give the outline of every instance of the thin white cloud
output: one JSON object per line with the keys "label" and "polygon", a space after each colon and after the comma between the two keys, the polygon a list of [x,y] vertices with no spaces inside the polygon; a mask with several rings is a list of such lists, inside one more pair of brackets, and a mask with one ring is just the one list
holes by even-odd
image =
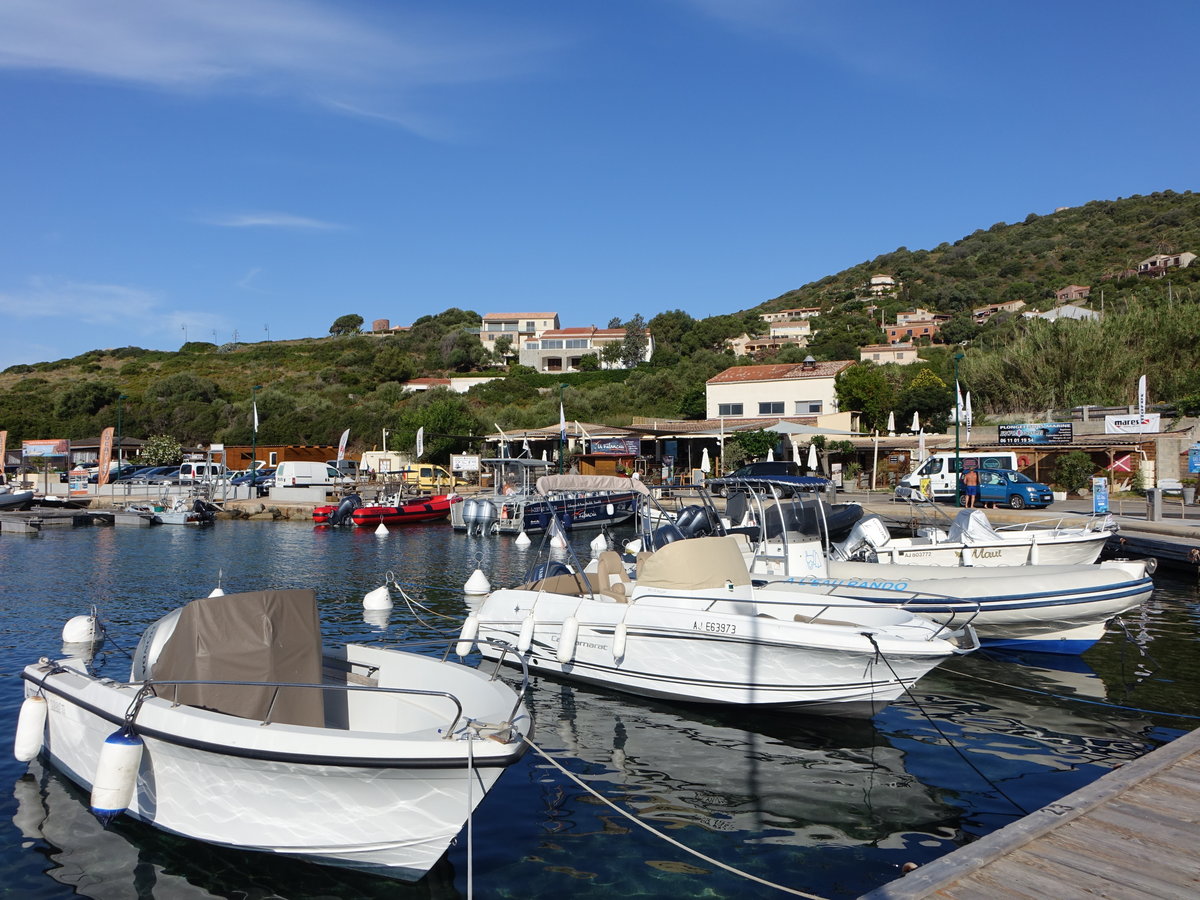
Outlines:
{"label": "thin white cloud", "polygon": [[208,224],[224,227],[237,228],[280,228],[306,230],[341,230],[345,226],[312,218],[277,212],[259,212],[257,213],[243,213],[211,218],[204,220]]}
{"label": "thin white cloud", "polygon": [[137,340],[154,340],[168,344],[177,339],[182,344],[182,331],[185,324],[195,340],[208,340],[213,329],[227,333],[230,324],[224,317],[210,312],[166,309],[162,294],[133,286],[82,282],[32,277],[21,290],[0,291],[0,317],[12,320],[54,320],[54,326],[70,332],[85,327],[98,338],[95,346],[103,346],[105,328],[121,338],[107,337],[110,346],[122,346]]}
{"label": "thin white cloud", "polygon": [[336,3],[299,0],[125,0],[115,3],[95,0],[5,0],[0,5],[0,69],[46,71],[170,90],[247,93],[301,98],[344,113],[388,120],[422,131],[419,91],[430,86],[476,83],[515,76],[562,42],[534,28],[514,26],[511,16],[450,18],[447,14],[416,13],[388,4],[358,6],[357,14]]}

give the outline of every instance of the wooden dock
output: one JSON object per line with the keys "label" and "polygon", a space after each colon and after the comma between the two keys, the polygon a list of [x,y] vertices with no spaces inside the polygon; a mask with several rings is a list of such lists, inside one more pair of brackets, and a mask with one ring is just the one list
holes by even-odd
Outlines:
{"label": "wooden dock", "polygon": [[1196,730],[1108,774],[1084,788],[1008,826],[865,895],[859,900],[916,900],[923,897],[950,900],[1099,897],[1133,900],[1140,898],[1200,898],[1200,730]]}

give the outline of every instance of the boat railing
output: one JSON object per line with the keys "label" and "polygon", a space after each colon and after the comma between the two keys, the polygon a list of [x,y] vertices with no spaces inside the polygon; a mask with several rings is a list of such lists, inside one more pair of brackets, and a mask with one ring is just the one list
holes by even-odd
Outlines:
{"label": "boat railing", "polygon": [[[409,688],[383,687],[376,685],[308,683],[303,682],[199,680],[168,680],[148,679],[140,684],[140,688],[126,715],[126,724],[132,724],[145,701],[152,696],[171,700],[173,708],[183,705],[179,699],[179,688],[187,686],[238,687],[273,688],[267,710],[259,724],[265,726],[272,725],[272,716],[280,691],[284,689],[304,689],[326,691],[358,692],[439,698],[446,700],[454,706],[454,714],[444,733],[445,738],[451,737],[463,717],[462,702],[451,692]],[[159,687],[174,687],[173,696],[165,696],[159,693]]]}
{"label": "boat railing", "polygon": [[[781,594],[779,599],[764,597],[763,582],[756,580],[753,600],[739,597],[699,596],[682,592],[673,593],[649,591],[639,591],[631,602],[662,600],[675,601],[688,598],[706,602],[697,603],[696,611],[719,613],[718,604],[751,603],[757,608],[767,610],[764,615],[784,622],[788,619],[770,614],[770,610],[792,610],[793,619],[797,621],[795,610],[799,607],[816,610],[810,614],[805,611],[803,618],[804,624],[820,624],[870,628],[870,624],[826,619],[825,614],[832,610],[897,609],[912,612],[908,607],[913,603],[945,601],[955,607],[968,607],[948,609],[945,621],[937,621],[917,613],[913,613],[936,627],[925,640],[932,641],[945,635],[969,630],[982,608],[979,600],[969,601],[947,595],[901,591],[908,598],[894,603],[880,600],[860,601],[849,599],[831,600],[823,596]],[[823,585],[819,580],[810,583],[802,580],[788,579],[787,583],[803,587],[836,587],[840,585]],[[891,592],[892,588],[878,588]]]}

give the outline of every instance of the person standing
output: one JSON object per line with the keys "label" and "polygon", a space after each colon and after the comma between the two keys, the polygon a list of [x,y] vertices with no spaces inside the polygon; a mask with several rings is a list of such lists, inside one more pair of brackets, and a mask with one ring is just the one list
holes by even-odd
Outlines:
{"label": "person standing", "polygon": [[962,476],[962,481],[964,497],[963,507],[968,508],[975,508],[977,499],[979,492],[979,478],[976,469],[967,469]]}

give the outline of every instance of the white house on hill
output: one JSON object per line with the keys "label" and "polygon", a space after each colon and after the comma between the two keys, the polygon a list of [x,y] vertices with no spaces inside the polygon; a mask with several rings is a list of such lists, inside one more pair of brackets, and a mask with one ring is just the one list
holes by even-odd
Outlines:
{"label": "white house on hill", "polygon": [[854,361],[817,362],[810,357],[801,364],[780,364],[730,367],[706,382],[706,414],[708,418],[754,418],[766,416],[810,416],[837,412],[835,378],[843,370],[852,365]]}

